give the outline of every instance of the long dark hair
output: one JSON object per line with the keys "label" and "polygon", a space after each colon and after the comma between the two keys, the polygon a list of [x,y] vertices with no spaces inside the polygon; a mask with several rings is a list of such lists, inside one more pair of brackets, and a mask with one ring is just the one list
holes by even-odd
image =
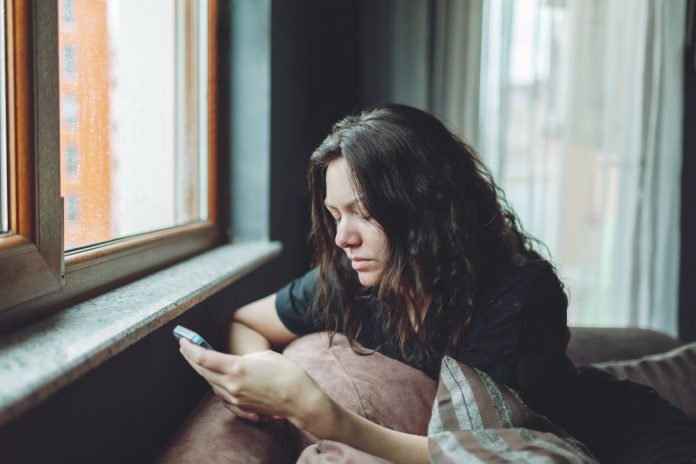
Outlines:
{"label": "long dark hair", "polygon": [[[451,132],[435,117],[418,109],[402,105],[387,104],[347,117],[334,125],[331,132],[311,156],[308,176],[311,199],[312,228],[310,238],[313,245],[315,263],[320,269],[317,295],[312,310],[321,312],[327,329],[332,334],[341,330],[353,344],[362,329],[363,315],[357,314],[356,298],[375,297],[405,359],[425,366],[437,362],[444,353],[453,352],[470,323],[483,289],[496,271],[511,265],[521,266],[533,262],[547,263],[532,248],[532,239],[522,230],[516,217],[474,149]],[[326,193],[326,172],[328,164],[340,156],[344,157],[351,174],[351,183],[366,212],[383,228],[388,241],[388,257],[376,288],[366,289],[361,286],[346,256],[335,244],[336,224],[324,205]],[[420,323],[416,329],[406,308],[423,308],[431,298],[427,324]],[[342,305],[343,311],[336,311],[336,304]]]}

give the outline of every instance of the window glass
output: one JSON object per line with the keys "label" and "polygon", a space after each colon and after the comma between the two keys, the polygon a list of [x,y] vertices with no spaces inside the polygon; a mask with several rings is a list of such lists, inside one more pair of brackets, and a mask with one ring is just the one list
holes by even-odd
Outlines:
{"label": "window glass", "polygon": [[6,102],[5,96],[6,94],[5,69],[6,56],[5,37],[5,5],[2,1],[0,4],[0,54],[2,55],[0,61],[0,234],[9,230],[8,209],[9,203],[8,196],[7,161]]}
{"label": "window glass", "polygon": [[65,67],[63,73],[67,77],[72,77],[75,72],[75,52],[74,54],[75,48],[71,45],[67,45],[63,47],[63,52],[64,56],[63,58]]}
{"label": "window glass", "polygon": [[68,144],[65,149],[65,167],[64,171],[66,176],[65,182],[74,182],[78,180],[77,177],[79,174],[79,157],[76,146],[73,144]]}
{"label": "window glass", "polygon": [[66,125],[67,125],[70,132],[73,132],[77,126],[78,122],[78,103],[76,95],[69,93],[65,93],[67,94],[62,95],[61,102],[61,112]]}
{"label": "window glass", "polygon": [[62,0],[62,21],[67,24],[72,24],[73,20],[73,0]]}
{"label": "window glass", "polygon": [[61,191],[65,201],[65,249],[69,250],[113,239],[185,224],[207,218],[207,164],[207,2],[192,0],[106,0],[59,0],[59,18],[61,135]]}
{"label": "window glass", "polygon": [[78,197],[74,194],[70,194],[67,196],[66,207],[66,218],[69,224],[77,222],[79,218],[78,216],[79,212],[79,202]]}

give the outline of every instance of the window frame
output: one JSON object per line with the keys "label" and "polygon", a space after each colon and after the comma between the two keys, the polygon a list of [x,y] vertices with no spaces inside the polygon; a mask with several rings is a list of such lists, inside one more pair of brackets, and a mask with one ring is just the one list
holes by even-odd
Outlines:
{"label": "window frame", "polygon": [[220,244],[224,238],[224,218],[220,208],[223,183],[217,157],[217,122],[224,105],[218,105],[218,49],[217,45],[218,13],[217,0],[208,0],[208,192],[208,218],[202,221],[110,241],[81,249],[63,252],[64,202],[60,195],[59,81],[58,14],[58,1],[6,0],[7,9],[8,167],[10,233],[0,236],[0,332],[28,322],[177,262]]}

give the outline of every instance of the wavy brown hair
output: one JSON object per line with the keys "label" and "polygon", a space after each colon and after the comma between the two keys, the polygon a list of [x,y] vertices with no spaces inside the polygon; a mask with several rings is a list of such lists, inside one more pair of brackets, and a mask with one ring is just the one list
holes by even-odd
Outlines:
{"label": "wavy brown hair", "polygon": [[[532,248],[532,239],[523,232],[516,217],[474,149],[451,132],[435,117],[423,111],[403,105],[387,104],[347,117],[334,125],[331,132],[311,156],[308,177],[311,200],[312,227],[310,237],[314,250],[315,264],[320,268],[318,288],[312,311],[322,313],[326,329],[333,335],[337,330],[345,333],[352,345],[362,330],[361,321],[370,320],[369,316],[356,313],[364,306],[353,304],[358,298],[375,297],[404,358],[428,370],[437,364],[444,353],[453,352],[470,323],[483,292],[492,282],[495,272],[513,264],[521,266],[533,262],[547,263]],[[324,206],[326,191],[326,171],[329,163],[342,155],[351,173],[351,183],[364,209],[383,229],[388,241],[388,256],[378,285],[370,290],[362,287],[344,252],[335,245],[336,223]],[[424,315],[414,325],[406,308],[424,308],[429,303],[429,324],[422,324]]]}

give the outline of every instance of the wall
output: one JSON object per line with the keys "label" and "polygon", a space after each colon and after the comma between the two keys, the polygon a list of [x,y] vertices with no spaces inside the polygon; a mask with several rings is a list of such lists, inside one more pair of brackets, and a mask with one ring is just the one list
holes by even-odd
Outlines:
{"label": "wall", "polygon": [[307,238],[309,230],[309,200],[306,183],[307,164],[310,155],[328,133],[333,123],[348,114],[360,108],[358,81],[360,71],[357,58],[359,53],[357,7],[354,1],[303,0],[299,1],[273,1],[272,13],[271,167],[271,239],[281,241],[288,247],[277,267],[282,272],[296,275],[309,269]]}

